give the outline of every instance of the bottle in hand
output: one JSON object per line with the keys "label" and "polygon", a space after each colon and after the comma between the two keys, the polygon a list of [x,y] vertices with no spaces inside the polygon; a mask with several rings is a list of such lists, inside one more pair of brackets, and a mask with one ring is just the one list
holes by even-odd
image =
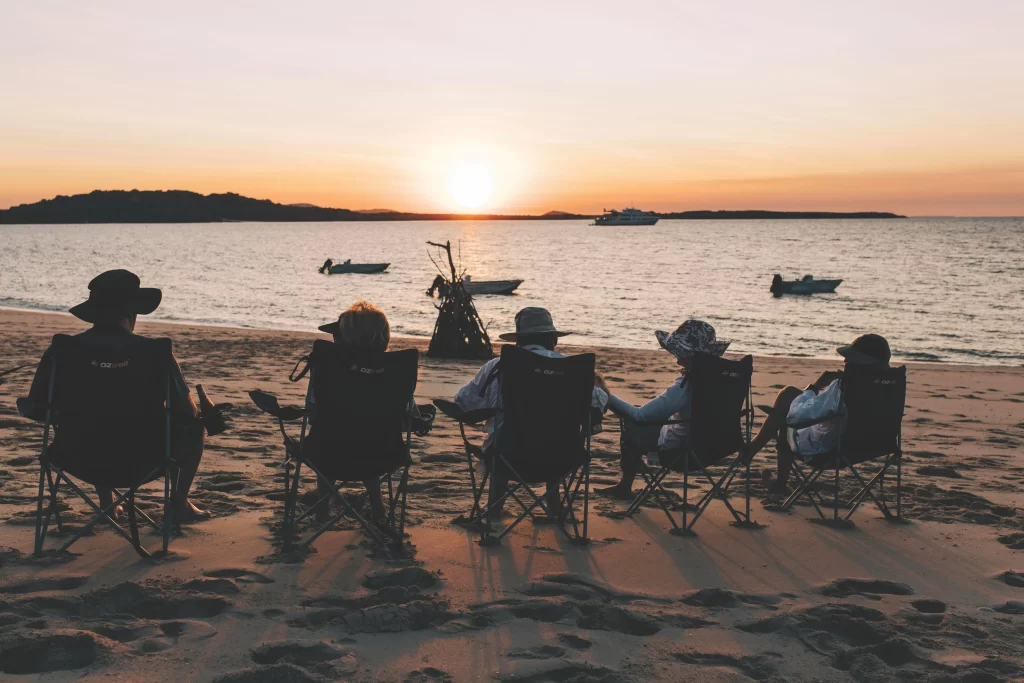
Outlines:
{"label": "bottle in hand", "polygon": [[212,402],[209,398],[201,385],[197,384],[196,389],[199,399],[199,406],[204,426],[208,436],[215,436],[226,431],[227,427],[226,421],[220,411]]}

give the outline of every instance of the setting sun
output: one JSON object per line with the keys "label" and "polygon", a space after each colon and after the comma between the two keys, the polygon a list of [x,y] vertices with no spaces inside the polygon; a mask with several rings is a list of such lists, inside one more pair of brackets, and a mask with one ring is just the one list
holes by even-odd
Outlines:
{"label": "setting sun", "polygon": [[477,209],[481,207],[490,199],[494,186],[492,173],[487,167],[477,164],[467,164],[455,168],[451,174],[448,187],[452,197],[459,206],[466,209]]}

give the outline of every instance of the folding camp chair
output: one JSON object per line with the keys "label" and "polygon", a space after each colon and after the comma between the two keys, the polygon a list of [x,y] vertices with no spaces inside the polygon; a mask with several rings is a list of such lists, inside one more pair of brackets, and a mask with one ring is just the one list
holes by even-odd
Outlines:
{"label": "folding camp chair", "polygon": [[[151,557],[139,538],[139,518],[162,533],[162,554],[168,550],[172,525],[170,500],[177,485],[171,473],[171,427],[170,396],[172,357],[170,340],[127,337],[112,342],[109,338],[57,335],[52,339],[52,363],[41,454],[34,551],[37,556],[42,554],[52,515],[58,531],[63,532],[58,499],[62,483],[86,502],[96,515],[58,549],[63,552],[102,521],[109,523],[142,557]],[[135,505],[139,487],[162,477],[164,482],[162,523],[158,523]],[[113,489],[113,503],[103,508],[85,493],[80,483]],[[126,531],[113,517],[115,509],[125,503],[129,527]],[[51,444],[51,428],[56,432]]]}
{"label": "folding camp chair", "polygon": [[[417,378],[418,352],[414,349],[383,353],[352,352],[325,340],[317,340],[309,357],[313,395],[317,409],[314,429],[319,441],[319,454],[315,462],[306,451],[308,417],[304,409],[279,405],[275,397],[262,391],[248,392],[257,407],[277,418],[285,444],[284,477],[285,483],[282,531],[285,549],[291,549],[300,538],[298,524],[334,499],[342,509],[298,544],[304,549],[344,517],[350,515],[385,548],[400,549],[403,543],[412,427],[410,417]],[[377,478],[387,494],[386,525],[369,523],[358,511],[365,493],[348,496],[341,491],[346,485]],[[297,510],[302,466],[307,466],[332,493],[320,498],[300,514]],[[297,441],[288,435],[284,422],[301,420],[301,430]]]}
{"label": "folding camp chair", "polygon": [[467,469],[469,473],[473,500],[469,513],[460,517],[457,521],[474,528],[483,522],[483,509],[481,505],[482,494],[487,490],[490,471],[485,469],[478,477],[477,461],[484,461],[484,453],[483,448],[472,443],[466,433],[465,429],[466,425],[474,426],[493,418],[499,411],[495,409],[481,409],[470,411],[463,411],[452,401],[437,399],[432,402],[441,412],[458,422],[467,462]]}
{"label": "folding camp chair", "polygon": [[[841,405],[845,406],[845,417],[842,435],[836,448],[831,452],[814,456],[807,462],[810,472],[805,474],[798,461],[794,459],[794,470],[799,481],[797,487],[781,506],[784,511],[790,509],[800,497],[807,497],[823,521],[839,525],[852,525],[850,519],[867,497],[871,498],[888,521],[902,521],[902,459],[901,434],[906,392],[906,366],[893,368],[883,365],[847,364],[841,380]],[[834,469],[834,492],[831,519],[823,512],[812,487],[827,469]],[[848,502],[849,512],[841,519],[839,514],[840,502],[840,470],[847,468],[862,487]],[[884,477],[890,467],[896,467],[895,516],[885,502]],[[880,458],[885,458],[880,470],[867,482],[855,466]],[[794,428],[804,428],[816,423],[788,425]],[[829,416],[818,422],[833,420],[837,416]],[[878,484],[878,496],[870,489]]]}
{"label": "folding camp chair", "polygon": [[[752,356],[747,356],[739,360],[729,360],[705,354],[695,356],[686,375],[691,385],[691,411],[688,419],[666,421],[657,425],[688,423],[688,445],[683,448],[659,451],[658,466],[640,469],[646,485],[628,507],[625,514],[632,516],[651,495],[672,523],[671,534],[692,535],[694,526],[714,499],[722,500],[738,526],[758,528],[750,516],[750,466],[742,464],[742,447],[750,443],[753,419],[751,400]],[[669,496],[664,487],[664,480],[673,472],[683,473],[683,495],[681,525],[673,517]],[[742,466],[744,473],[744,512],[737,511],[728,499],[729,488]],[[706,479],[712,487],[690,508],[689,493],[691,474],[698,473]],[[623,420],[624,440],[628,440],[635,426],[653,423],[632,423]],[[708,468],[720,464],[725,465],[725,471],[714,478]]]}
{"label": "folding camp chair", "polygon": [[[482,509],[481,545],[496,544],[536,509],[541,509],[572,542],[586,543],[588,530],[590,445],[595,358],[593,353],[564,358],[549,358],[508,344],[502,350],[497,380],[500,384],[503,407],[503,425],[496,435],[495,446],[482,454],[489,474],[489,504]],[[514,521],[496,533],[492,530],[491,519],[509,497],[517,502],[523,511]],[[536,494],[529,484],[558,480],[560,510],[551,510],[543,497]],[[510,481],[507,491],[498,496],[498,477],[507,477]],[[582,513],[577,513],[576,504],[582,496]]]}

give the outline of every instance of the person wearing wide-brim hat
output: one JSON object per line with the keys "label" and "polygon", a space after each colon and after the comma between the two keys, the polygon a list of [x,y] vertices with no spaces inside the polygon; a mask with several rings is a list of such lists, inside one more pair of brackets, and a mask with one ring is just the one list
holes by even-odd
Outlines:
{"label": "person wearing wide-brim hat", "polygon": [[[774,438],[778,447],[777,477],[769,492],[773,496],[784,496],[787,491],[787,484],[794,458],[808,459],[815,455],[831,451],[836,445],[842,429],[841,418],[845,411],[842,401],[841,372],[827,370],[803,390],[789,385],[779,392],[767,417],[745,453],[745,463],[749,461]],[[850,344],[839,347],[836,352],[845,359],[845,365],[888,365],[891,357],[890,347],[886,339],[878,334],[865,334],[858,337]],[[786,423],[812,423],[817,423],[805,428],[797,429],[788,427]],[[835,419],[817,422],[834,415]]]}
{"label": "person wearing wide-brim hat", "polygon": [[[70,308],[69,313],[93,326],[78,335],[100,340],[114,348],[120,348],[127,339],[133,338],[137,316],[150,314],[158,308],[162,299],[161,289],[142,287],[138,276],[127,270],[119,269],[103,272],[88,284],[89,295],[87,300]],[[205,435],[199,414],[176,360],[172,363],[172,378],[171,396],[173,459],[178,466],[177,485],[172,503],[176,521],[187,522],[205,519],[211,516],[191,503],[188,495],[203,453]],[[38,367],[23,411],[27,416],[42,421],[45,417],[51,368],[52,349],[47,349]],[[97,487],[101,507],[106,508],[112,502],[111,491]],[[54,441],[53,458],[60,459],[59,432]]]}
{"label": "person wearing wide-brim hat", "polygon": [[[525,307],[515,315],[515,331],[499,334],[501,340],[511,342],[524,349],[548,358],[563,358],[562,354],[555,351],[559,339],[571,333],[557,329],[548,310],[540,307]],[[495,358],[482,365],[472,380],[459,389],[453,400],[463,411],[490,408],[502,408],[501,390],[496,378],[499,358]],[[494,513],[500,514],[501,505],[508,482],[508,476],[496,476],[492,473],[493,486],[490,493],[496,497],[487,503]],[[483,445],[484,452],[490,450],[503,423],[503,416],[500,412],[487,423],[487,436]],[[547,500],[550,511],[555,515],[560,508],[561,502],[558,491],[559,480],[547,481]],[[607,403],[607,393],[601,388],[595,386],[592,397],[592,405],[603,413]]]}
{"label": "person wearing wide-brim hat", "polygon": [[[700,354],[722,356],[731,343],[717,338],[715,328],[703,320],[688,319],[673,332],[656,331],[655,336],[660,346],[674,356],[681,373],[662,394],[641,406],[635,406],[609,393],[609,410],[630,421],[640,423],[658,423],[670,420],[685,420],[689,418],[691,395],[691,386],[686,373],[693,358]],[[620,442],[621,457],[620,466],[622,472],[620,481],[612,487],[598,489],[597,493],[624,500],[633,500],[632,485],[642,465],[642,455],[651,450],[672,450],[684,447],[688,444],[688,425],[684,422],[660,427],[640,425],[630,431],[629,438],[624,432]]]}

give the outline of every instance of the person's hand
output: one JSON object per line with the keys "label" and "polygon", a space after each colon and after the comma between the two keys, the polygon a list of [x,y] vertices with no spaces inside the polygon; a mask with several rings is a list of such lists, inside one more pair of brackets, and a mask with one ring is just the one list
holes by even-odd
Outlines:
{"label": "person's hand", "polygon": [[811,386],[816,392],[820,392],[834,381],[841,377],[841,373],[837,371],[824,371],[819,377]]}

